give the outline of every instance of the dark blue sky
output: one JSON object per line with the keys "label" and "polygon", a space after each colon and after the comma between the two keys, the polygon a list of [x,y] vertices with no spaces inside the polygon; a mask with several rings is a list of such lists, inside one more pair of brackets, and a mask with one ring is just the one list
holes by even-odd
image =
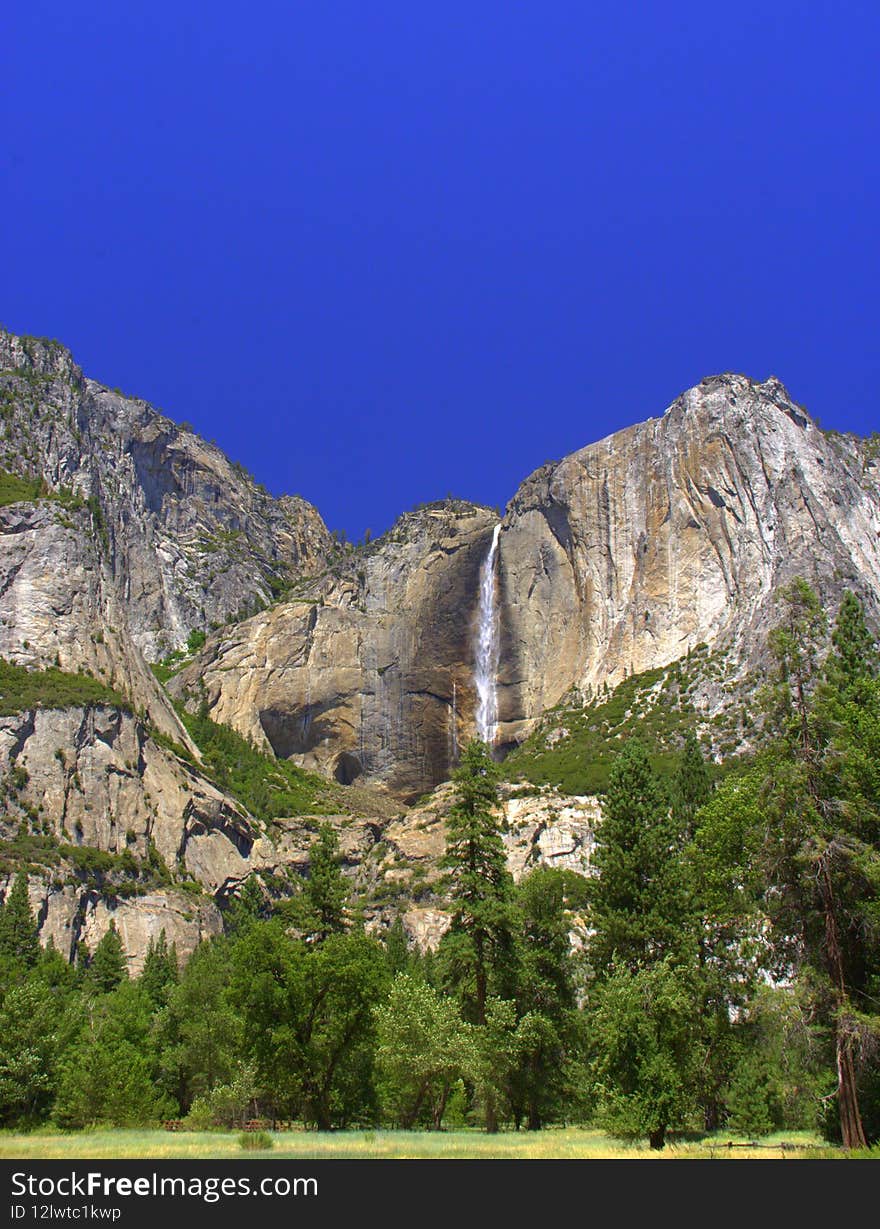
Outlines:
{"label": "dark blue sky", "polygon": [[629,423],[661,412],[682,389],[719,370],[778,376],[826,426],[865,431],[878,427],[879,5],[846,2],[631,3],[336,0],[197,4],[26,0],[5,16],[1,41],[3,273],[0,318],[12,330],[54,336],[68,344],[89,375],[142,396],[217,442],[275,492],[299,492],[316,503],[331,527],[379,533],[405,508],[449,493],[502,506],[531,469]]}

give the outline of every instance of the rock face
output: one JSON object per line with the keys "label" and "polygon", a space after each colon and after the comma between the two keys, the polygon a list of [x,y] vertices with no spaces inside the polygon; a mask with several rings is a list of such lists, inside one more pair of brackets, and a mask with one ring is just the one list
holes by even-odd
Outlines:
{"label": "rock face", "polygon": [[137,648],[151,661],[182,647],[193,629],[203,630],[266,604],[283,586],[323,569],[333,545],[317,511],[298,496],[274,500],[242,467],[230,462],[219,449],[137,399],[126,397],[84,377],[68,351],[56,343],[19,337],[0,331],[0,392],[5,429],[0,448],[0,469],[43,479],[50,494],[66,489],[88,503],[88,524],[126,616],[127,630]]}
{"label": "rock face", "polygon": [[156,728],[186,746],[191,744],[168,699],[129,635],[127,610],[98,543],[88,509],[67,508],[48,500],[0,507],[0,658],[33,669],[56,666],[68,672],[88,672],[126,695],[136,707],[145,711]]}
{"label": "rock face", "polygon": [[[40,938],[45,946],[51,941],[60,953],[72,960],[81,942],[92,952],[113,924],[118,931],[126,954],[130,976],[137,976],[141,971],[151,941],[157,942],[164,930],[167,943],[176,945],[179,962],[184,964],[197,945],[205,939],[223,932],[220,911],[212,901],[195,901],[185,893],[173,891],[149,894],[128,900],[106,901],[96,891],[68,886],[57,887],[37,876],[28,882],[31,907],[40,928]],[[4,894],[11,884],[11,879],[2,885]]]}
{"label": "rock face", "polygon": [[[441,785],[426,805],[404,806],[445,781],[475,727],[475,638],[480,572],[499,520],[490,509],[450,500],[408,513],[378,542],[348,553],[337,548],[314,508],[294,496],[275,500],[216,448],[146,404],[88,380],[62,345],[0,333],[0,657],[23,667],[86,673],[124,693],[127,705],[29,709],[0,718],[1,865],[27,864],[43,930],[65,951],[97,940],[114,920],[136,969],[160,929],[185,952],[221,924],[217,904],[254,872],[268,885],[307,873],[317,817],[296,816],[263,826],[207,780],[167,692],[237,730],[263,748],[349,785],[350,812],[334,816],[347,873],[375,906],[370,924],[379,929],[399,911],[416,943],[434,945],[448,921],[436,883],[449,790]],[[532,474],[516,492],[501,523],[497,555],[499,746],[514,746],[563,696],[575,701],[630,674],[668,665],[703,643],[721,652],[735,674],[758,668],[778,586],[800,573],[832,609],[845,587],[857,591],[875,625],[880,621],[880,478],[872,442],[822,431],[777,381],[726,375],[707,379],[674,402],[663,416],[624,430]],[[500,821],[515,877],[542,863],[589,874],[598,803],[546,793],[506,794]],[[190,641],[191,661],[164,689],[147,665]]]}
{"label": "rock face", "polygon": [[248,873],[247,858],[261,831],[247,812],[174,754],[157,744],[138,718],[116,707],[96,706],[84,708],[36,709],[0,719],[0,773],[5,809],[2,825],[9,829],[25,818],[40,822],[40,834],[75,847],[81,846],[144,860],[154,848],[167,867],[190,875],[214,894]]}
{"label": "rock face", "polygon": [[822,432],[775,378],[759,384],[738,375],[710,378],[683,395],[661,417],[618,433],[533,474],[520,488],[507,511],[500,540],[503,639],[498,696],[503,740],[515,741],[534,718],[572,688],[586,689],[674,661],[700,642],[731,649],[738,660],[754,659],[773,620],[772,590],[799,574],[806,577],[830,606],[847,586],[858,591],[875,620],[880,606],[880,494],[877,466],[858,439]]}
{"label": "rock face", "polygon": [[448,776],[460,741],[472,735],[475,698],[473,678],[474,600],[480,567],[497,519],[488,509],[451,501],[406,515],[371,550],[360,552],[340,580],[333,581],[308,602],[284,602],[211,639],[203,654],[171,682],[173,693],[205,695],[213,719],[229,724],[282,757],[330,773],[345,785],[362,776],[383,781],[404,798],[417,796]]}
{"label": "rock face", "polygon": [[[681,396],[662,417],[618,433],[533,474],[514,495],[502,524],[497,568],[500,611],[499,744],[510,746],[523,738],[543,712],[573,689],[583,692],[677,660],[701,642],[729,650],[733,663],[754,665],[774,616],[772,591],[799,573],[807,577],[831,607],[847,585],[859,592],[874,620],[880,612],[880,498],[877,468],[861,440],[822,432],[774,378],[762,383],[729,375],[710,379]],[[474,627],[480,564],[489,548],[494,518],[486,510],[438,510],[405,519],[350,574],[322,596],[319,606],[284,605],[244,623],[218,642],[178,682],[180,689],[204,684],[214,716],[271,745],[277,754],[334,772],[342,781],[361,774],[412,797],[446,777],[455,745],[474,735]]]}
{"label": "rock face", "polygon": [[[118,708],[100,705],[83,708],[35,709],[0,718],[0,787],[5,811],[0,822],[0,845],[27,830],[22,858],[28,863],[31,901],[44,943],[52,939],[59,951],[72,958],[82,941],[92,949],[114,921],[121,935],[133,973],[139,971],[151,938],[157,940],[162,929],[184,958],[204,936],[222,930],[217,900],[225,895],[254,869],[249,855],[263,830],[243,809],[173,753],[158,744],[139,718]],[[0,879],[0,897],[10,884]]]}

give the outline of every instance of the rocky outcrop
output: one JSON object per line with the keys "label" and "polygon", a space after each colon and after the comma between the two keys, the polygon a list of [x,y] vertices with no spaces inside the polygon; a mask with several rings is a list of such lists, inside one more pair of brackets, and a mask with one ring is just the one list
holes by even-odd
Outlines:
{"label": "rocky outcrop", "polygon": [[[164,874],[191,878],[209,892],[217,895],[247,874],[249,852],[262,830],[242,808],[171,751],[158,744],[137,717],[116,707],[96,706],[84,708],[34,709],[0,719],[0,781],[5,807],[2,828],[8,839],[24,824],[29,831],[60,846],[83,847],[127,858],[126,865],[150,865],[156,854]],[[62,877],[72,874],[71,856],[50,860]]]}
{"label": "rocky outcrop", "polygon": [[[113,924],[120,935],[131,977],[139,974],[151,942],[156,943],[164,930],[167,944],[176,946],[179,962],[183,965],[200,942],[222,932],[221,912],[212,901],[195,899],[184,892],[173,890],[152,893],[129,899],[107,899],[95,890],[74,885],[60,885],[38,876],[28,879],[31,908],[40,928],[40,938],[45,946],[51,942],[66,959],[74,960],[82,943],[92,952]],[[5,895],[12,881],[0,882],[0,895]]]}
{"label": "rocky outcrop", "polygon": [[188,737],[166,695],[136,647],[128,630],[127,610],[105,560],[88,509],[46,501],[0,506],[0,657],[33,670],[55,666],[67,672],[87,672],[128,697],[134,707],[145,712],[155,728],[192,749]]}
{"label": "rocky outcrop", "polygon": [[0,400],[5,427],[0,445],[0,469],[43,480],[50,496],[65,492],[76,501],[87,501],[88,523],[125,613],[126,630],[147,660],[156,660],[185,644],[190,633],[254,611],[300,578],[323,570],[334,546],[320,516],[305,500],[292,496],[276,500],[215,446],[140,401],[85,378],[66,349],[57,343],[19,337],[0,331]]}
{"label": "rocky outcrop", "polygon": [[472,735],[475,699],[473,677],[474,600],[480,566],[497,519],[492,511],[452,500],[406,515],[370,549],[358,552],[345,574],[310,601],[282,603],[211,639],[202,655],[170,683],[174,694],[207,699],[212,719],[232,726],[279,756],[332,775],[345,784],[362,777],[382,781],[403,797],[416,797],[447,777],[460,741]]}
{"label": "rocky outcrop", "polygon": [[[510,746],[523,739],[543,712],[572,690],[585,696],[630,674],[669,664],[703,642],[725,651],[734,672],[756,665],[773,618],[773,592],[797,573],[808,577],[831,608],[847,585],[861,594],[873,618],[880,612],[880,502],[876,465],[857,439],[822,432],[774,378],[761,384],[732,374],[705,381],[678,399],[662,417],[619,432],[531,475],[513,498],[502,523],[497,568],[500,611],[499,744]],[[217,640],[178,684],[194,693],[203,685],[214,716],[269,744],[278,755],[334,773],[343,782],[363,773],[412,798],[447,776],[457,745],[474,734],[474,631],[479,569],[491,541],[493,514],[465,506],[462,510],[441,507],[405,519],[313,605],[286,604],[248,621]]]}
{"label": "rocky outcrop", "polygon": [[876,466],[861,440],[822,432],[775,378],[758,384],[740,375],[710,378],[683,395],[661,417],[617,433],[531,475],[508,507],[500,539],[499,560],[503,636],[499,682],[501,741],[519,741],[537,717],[573,688],[585,693],[634,673],[669,664],[701,642],[724,650],[739,667],[758,662],[774,616],[773,591],[797,574],[807,577],[831,609],[847,586],[859,592],[874,620],[880,611],[880,497]]}

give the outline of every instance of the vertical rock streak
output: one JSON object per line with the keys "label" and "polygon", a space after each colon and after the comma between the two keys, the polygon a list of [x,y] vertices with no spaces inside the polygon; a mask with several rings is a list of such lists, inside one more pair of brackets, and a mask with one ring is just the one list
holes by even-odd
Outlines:
{"label": "vertical rock streak", "polygon": [[481,568],[480,580],[475,679],[477,697],[476,724],[478,737],[491,746],[495,742],[497,722],[497,699],[496,682],[499,659],[498,613],[496,599],[496,562],[499,537],[501,525],[497,524],[494,529],[490,548]]}

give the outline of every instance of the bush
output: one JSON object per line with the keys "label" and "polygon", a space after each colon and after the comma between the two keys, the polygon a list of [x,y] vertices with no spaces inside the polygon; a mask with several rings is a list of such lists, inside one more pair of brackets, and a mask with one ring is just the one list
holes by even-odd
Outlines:
{"label": "bush", "polygon": [[272,1137],[265,1131],[244,1131],[239,1137],[239,1145],[243,1150],[252,1151],[262,1151],[271,1149],[274,1146]]}
{"label": "bush", "polygon": [[11,716],[31,708],[50,708],[83,707],[101,704],[131,710],[131,705],[123,696],[99,680],[83,674],[65,672],[56,668],[33,670],[9,662],[0,657],[0,716]]}

